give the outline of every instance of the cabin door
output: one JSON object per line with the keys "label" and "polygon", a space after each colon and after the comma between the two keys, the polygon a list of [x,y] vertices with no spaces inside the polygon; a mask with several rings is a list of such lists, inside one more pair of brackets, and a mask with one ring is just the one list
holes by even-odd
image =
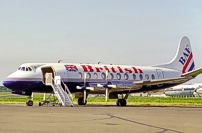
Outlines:
{"label": "cabin door", "polygon": [[156,69],[157,75],[158,80],[159,79],[163,79],[164,77],[163,71],[160,69]]}
{"label": "cabin door", "polygon": [[[159,79],[163,79],[164,77],[163,71],[160,69],[156,69],[157,75],[158,80]],[[164,85],[162,84],[157,84],[158,87],[162,87]]]}
{"label": "cabin door", "polygon": [[41,68],[42,72],[42,81],[45,85],[46,79],[46,73],[51,73],[52,75],[52,79],[50,80],[54,79],[55,75],[55,72],[53,68],[49,66],[47,67],[45,67]]}

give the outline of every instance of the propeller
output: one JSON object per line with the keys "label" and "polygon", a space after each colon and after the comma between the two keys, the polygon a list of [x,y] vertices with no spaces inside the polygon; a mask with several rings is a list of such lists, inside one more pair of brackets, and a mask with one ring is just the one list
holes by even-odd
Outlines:
{"label": "propeller", "polygon": [[[106,88],[105,93],[105,100],[107,103],[108,99],[109,87],[107,86],[108,87],[104,87]],[[106,70],[106,84],[108,84],[108,70]]]}
{"label": "propeller", "polygon": [[86,90],[95,90],[93,89],[95,88],[86,86],[86,72],[84,72],[84,85],[82,86],[76,86],[77,89],[80,89],[84,91],[84,95],[83,102],[84,104],[86,100]]}
{"label": "propeller", "polygon": [[106,70],[106,83],[104,84],[97,84],[97,87],[101,87],[105,88],[105,101],[107,102],[108,101],[108,97],[109,89],[112,88],[116,88],[116,85],[113,85],[109,84],[108,79],[108,70]]}

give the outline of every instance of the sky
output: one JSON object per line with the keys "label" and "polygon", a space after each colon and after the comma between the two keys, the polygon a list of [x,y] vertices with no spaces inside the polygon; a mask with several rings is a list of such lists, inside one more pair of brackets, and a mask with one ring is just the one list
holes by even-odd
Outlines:
{"label": "sky", "polygon": [[[0,85],[2,85],[2,81],[11,73],[17,70],[18,66],[24,63],[41,62],[56,62],[61,59],[64,62],[87,63],[96,63],[100,61],[104,64],[131,65],[141,66],[158,64],[168,62],[174,57],[179,41],[183,36],[187,36],[190,40],[192,48],[196,68],[202,67],[202,7],[202,1],[200,0],[138,0],[80,0],[33,0],[18,0],[14,1],[10,0],[0,1],[0,63]],[[202,82],[202,75],[201,75],[190,81],[188,83]]]}

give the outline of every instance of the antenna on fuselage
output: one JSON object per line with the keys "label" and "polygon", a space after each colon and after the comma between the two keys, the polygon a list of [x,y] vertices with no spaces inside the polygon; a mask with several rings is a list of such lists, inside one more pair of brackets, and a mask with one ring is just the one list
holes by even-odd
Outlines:
{"label": "antenna on fuselage", "polygon": [[58,60],[58,64],[59,63],[63,60]]}
{"label": "antenna on fuselage", "polygon": [[97,63],[100,64],[102,62],[100,61]]}

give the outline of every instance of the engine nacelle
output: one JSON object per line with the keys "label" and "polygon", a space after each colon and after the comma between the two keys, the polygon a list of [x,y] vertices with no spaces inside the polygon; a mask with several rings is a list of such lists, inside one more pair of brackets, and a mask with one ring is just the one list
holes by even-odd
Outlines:
{"label": "engine nacelle", "polygon": [[142,87],[142,85],[137,85],[133,84],[132,87],[132,89],[137,90],[141,89]]}
{"label": "engine nacelle", "polygon": [[20,95],[31,96],[32,94],[32,92],[30,91],[24,91],[20,90],[16,90],[11,92],[13,93],[11,94],[16,94]]}

